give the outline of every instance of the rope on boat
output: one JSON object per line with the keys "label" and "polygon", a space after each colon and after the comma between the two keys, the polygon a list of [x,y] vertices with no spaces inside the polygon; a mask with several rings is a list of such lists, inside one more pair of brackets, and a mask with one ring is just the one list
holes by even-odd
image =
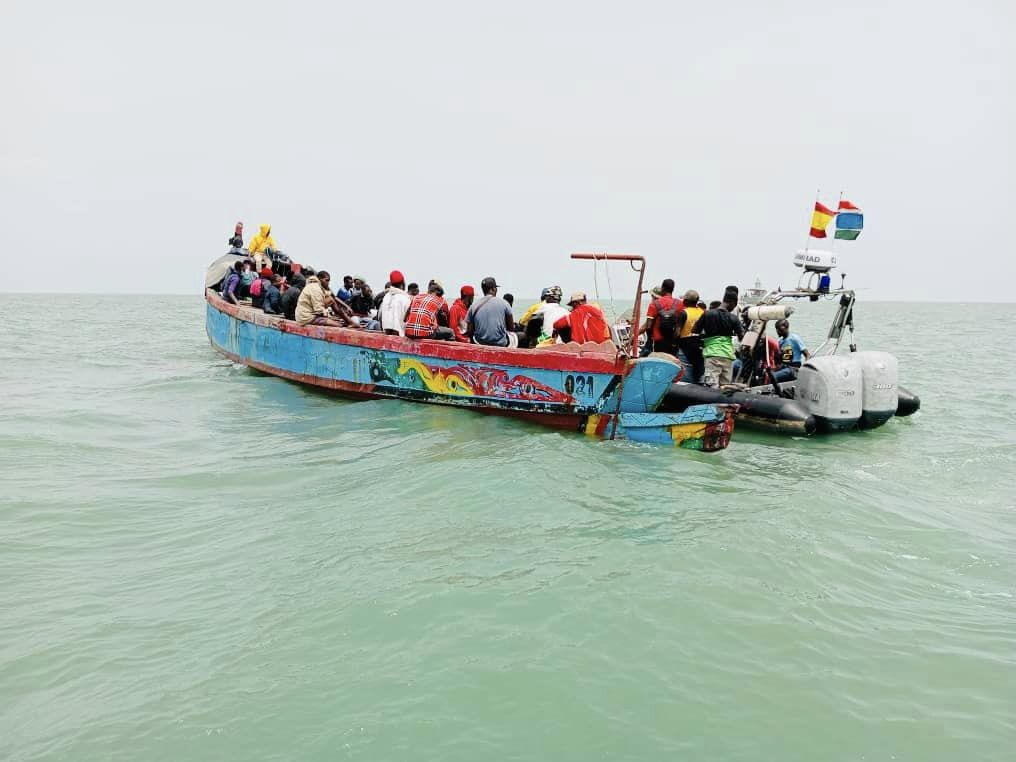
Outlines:
{"label": "rope on boat", "polygon": [[[611,324],[617,324],[617,313],[615,308],[609,264],[604,260],[604,272],[607,285],[609,305],[609,315]],[[593,261],[594,265],[594,291],[597,304],[603,305],[599,290],[598,259],[594,257]]]}

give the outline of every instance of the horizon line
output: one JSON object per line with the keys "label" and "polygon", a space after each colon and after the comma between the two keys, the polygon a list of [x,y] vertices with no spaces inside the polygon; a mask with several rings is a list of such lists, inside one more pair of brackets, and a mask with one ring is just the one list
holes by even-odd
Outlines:
{"label": "horizon line", "polygon": [[[38,296],[127,296],[131,297],[152,296],[168,296],[179,297],[190,296],[203,299],[204,293],[182,292],[123,291],[105,292],[83,291],[8,291],[0,290],[0,294],[9,295]],[[1016,303],[1016,299],[1008,301],[956,300],[944,298],[927,299],[923,298],[910,298],[888,299],[879,298],[863,300],[870,303],[894,303],[937,304],[941,303],[960,304],[991,304],[1006,305]],[[622,301],[618,298],[613,301]]]}

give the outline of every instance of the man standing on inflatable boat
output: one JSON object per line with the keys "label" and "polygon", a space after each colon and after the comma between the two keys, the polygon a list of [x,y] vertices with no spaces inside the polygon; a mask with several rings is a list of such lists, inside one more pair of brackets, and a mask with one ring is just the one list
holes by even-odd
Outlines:
{"label": "man standing on inflatable boat", "polygon": [[705,312],[697,321],[694,327],[694,333],[702,336],[702,352],[705,363],[703,382],[704,386],[716,387],[731,383],[733,362],[736,355],[732,336],[736,334],[739,339],[743,337],[744,329],[735,312],[738,298],[728,290],[722,304]]}

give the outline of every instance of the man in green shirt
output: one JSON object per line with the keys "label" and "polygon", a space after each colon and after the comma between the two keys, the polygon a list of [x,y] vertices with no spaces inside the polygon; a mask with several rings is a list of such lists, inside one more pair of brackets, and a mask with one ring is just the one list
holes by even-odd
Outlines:
{"label": "man in green shirt", "polygon": [[718,387],[732,382],[732,365],[736,355],[732,336],[743,337],[744,331],[742,324],[733,311],[736,307],[736,302],[727,299],[720,306],[707,310],[696,322],[693,333],[702,336],[702,353],[706,364],[702,382],[705,386]]}

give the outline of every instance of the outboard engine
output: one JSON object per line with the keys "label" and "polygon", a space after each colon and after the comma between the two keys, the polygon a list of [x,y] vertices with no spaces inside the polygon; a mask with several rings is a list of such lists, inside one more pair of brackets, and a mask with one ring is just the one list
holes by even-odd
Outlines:
{"label": "outboard engine", "polygon": [[861,365],[853,355],[814,357],[804,363],[798,373],[795,396],[815,418],[818,430],[825,432],[847,430],[857,427],[862,414],[863,380]]}
{"label": "outboard engine", "polygon": [[899,403],[898,380],[898,359],[889,353],[880,351],[862,351],[854,354],[861,366],[863,382],[862,409],[860,428],[869,429],[881,426],[895,414]]}

